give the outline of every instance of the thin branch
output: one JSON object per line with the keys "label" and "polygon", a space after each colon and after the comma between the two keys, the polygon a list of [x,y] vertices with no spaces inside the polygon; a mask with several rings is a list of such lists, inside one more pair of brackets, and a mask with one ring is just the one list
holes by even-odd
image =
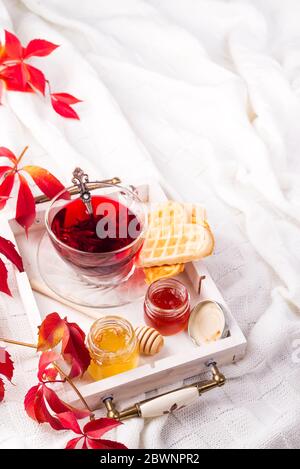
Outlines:
{"label": "thin branch", "polygon": [[[89,419],[94,419],[94,415],[90,407],[87,402],[78,389],[71,378],[67,375],[64,372],[54,361],[53,365],[61,375],[64,379],[72,388],[79,398],[82,403],[85,407],[91,414]],[[22,346],[30,348],[35,348],[33,349],[37,350],[37,345],[29,343],[4,338],[0,337],[0,342],[4,342],[4,343]]]}
{"label": "thin branch", "polygon": [[18,345],[26,347],[33,348],[37,350],[37,345],[29,343],[19,341],[11,340],[13,339],[8,339],[0,337],[0,342],[8,343],[9,344]]}
{"label": "thin branch", "polygon": [[19,164],[27,150],[28,150],[29,146],[26,146],[21,153],[17,160],[17,165]]}

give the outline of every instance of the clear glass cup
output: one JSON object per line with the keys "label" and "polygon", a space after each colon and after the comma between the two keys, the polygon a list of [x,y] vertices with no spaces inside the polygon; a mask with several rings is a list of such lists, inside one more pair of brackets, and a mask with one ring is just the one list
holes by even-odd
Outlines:
{"label": "clear glass cup", "polygon": [[[79,195],[71,195],[65,190],[58,194],[52,201],[46,213],[46,228],[53,246],[63,261],[73,268],[76,273],[82,277],[85,282],[104,288],[112,288],[129,279],[134,272],[136,259],[142,247],[147,227],[147,213],[146,206],[133,191],[119,185],[107,184],[95,181],[86,184],[87,189],[91,192],[92,215],[90,215],[86,206]],[[72,187],[67,190],[76,189]]]}

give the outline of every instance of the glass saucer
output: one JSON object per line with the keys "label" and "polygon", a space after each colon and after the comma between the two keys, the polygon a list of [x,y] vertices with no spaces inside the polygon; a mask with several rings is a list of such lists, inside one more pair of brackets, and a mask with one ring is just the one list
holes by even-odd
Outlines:
{"label": "glass saucer", "polygon": [[65,263],[57,253],[52,244],[47,233],[42,236],[38,249],[37,256],[37,261],[39,272],[43,280],[50,289],[56,294],[62,298],[70,301],[75,304],[91,308],[112,308],[132,303],[144,297],[147,290],[147,286],[143,269],[137,268],[128,280],[114,287],[104,288],[90,283],[73,270],[69,265]]}

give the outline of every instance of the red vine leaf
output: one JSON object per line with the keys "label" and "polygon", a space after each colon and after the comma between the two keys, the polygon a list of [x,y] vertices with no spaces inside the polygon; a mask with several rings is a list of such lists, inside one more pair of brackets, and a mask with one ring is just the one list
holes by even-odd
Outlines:
{"label": "red vine leaf", "polygon": [[[8,91],[31,92],[39,92],[45,96],[45,89],[47,81],[42,71],[27,63],[26,60],[32,57],[45,57],[52,53],[58,46],[48,41],[41,39],[34,39],[29,42],[27,47],[23,47],[19,39],[12,33],[5,31],[5,45],[0,45],[0,62],[1,66],[0,77],[0,104],[3,83]],[[69,105],[78,103],[79,100],[66,93],[54,93],[51,97],[52,106],[57,113],[68,118],[79,119],[77,114]]]}
{"label": "red vine leaf", "polygon": [[65,189],[64,185],[54,176],[47,170],[43,168],[36,166],[26,166],[21,168],[28,173],[42,192],[50,199],[54,198],[57,194]]}
{"label": "red vine leaf", "polygon": [[1,156],[5,157],[9,159],[13,162],[15,163],[17,162],[17,158],[16,156],[12,151],[5,147],[0,147],[0,156]]}
{"label": "red vine leaf", "polygon": [[0,377],[0,402],[2,402],[4,398],[5,393],[5,389],[3,380]]}
{"label": "red vine leaf", "polygon": [[28,234],[28,230],[33,223],[35,219],[36,213],[35,205],[35,201],[29,186],[25,178],[20,174],[19,175],[20,185],[17,202],[16,213],[16,220],[25,230]]}
{"label": "red vine leaf", "polygon": [[[13,188],[16,176],[20,183],[17,202],[16,213],[16,219],[21,226],[27,231],[35,220],[35,201],[27,181],[20,171],[24,171],[29,175],[44,194],[51,199],[64,190],[65,188],[55,176],[45,169],[40,167],[29,165],[23,167],[19,167],[24,154],[28,147],[24,149],[19,158],[10,150],[5,147],[0,147],[0,158],[7,158],[11,164],[11,166],[6,165],[0,166],[0,210],[4,208]],[[66,190],[63,195],[63,198],[70,198],[69,194]]]}
{"label": "red vine leaf", "polygon": [[0,292],[2,292],[8,295],[8,296],[12,296],[11,292],[8,285],[8,272],[6,267],[3,261],[0,258]]}
{"label": "red vine leaf", "polygon": [[107,418],[102,418],[97,420],[93,420],[86,424],[83,429],[83,433],[88,437],[94,439],[99,439],[107,432],[121,425],[121,422],[118,421],[113,419]]}
{"label": "red vine leaf", "polygon": [[50,381],[55,381],[56,377],[57,377],[58,371],[54,368],[53,367],[53,362],[59,360],[60,356],[59,354],[53,351],[48,351],[41,354],[38,367],[38,377],[39,381],[49,380]]}
{"label": "red vine leaf", "polygon": [[52,53],[55,49],[59,47],[59,46],[52,43],[48,41],[40,39],[35,39],[30,41],[25,49],[23,57],[28,58],[34,56],[39,57],[43,57],[47,56]]}
{"label": "red vine leaf", "polygon": [[52,349],[58,345],[62,340],[64,334],[65,326],[65,321],[56,313],[50,313],[45,319],[42,323],[39,329],[38,340],[38,344],[37,351],[46,351]]}
{"label": "red vine leaf", "polygon": [[17,64],[8,66],[1,70],[0,75],[1,73],[1,79],[4,80],[7,90],[14,91],[19,91],[24,92],[31,91],[27,82],[27,74],[26,67],[22,62]]}
{"label": "red vine leaf", "polygon": [[74,323],[69,323],[65,319],[65,331],[62,342],[62,355],[65,360],[71,367],[69,375],[72,378],[80,376],[87,370],[90,364],[91,359],[90,354],[85,344],[85,336],[84,332],[80,329],[78,325]]}
{"label": "red vine leaf", "polygon": [[21,43],[17,37],[12,33],[9,32],[5,30],[5,47],[4,54],[5,58],[7,57],[11,59],[21,59],[23,54],[23,49]]}
{"label": "red vine leaf", "polygon": [[0,347],[0,374],[4,376],[7,380],[11,381],[13,376],[14,368],[14,366],[10,355],[5,349]]}
{"label": "red vine leaf", "polygon": [[30,85],[25,81],[26,77],[24,73],[24,67],[18,64],[11,66],[6,66],[6,68],[2,69],[0,73],[0,80],[3,80],[5,84],[5,88],[9,91],[31,92],[35,92]]}
{"label": "red vine leaf", "polygon": [[[66,103],[64,99],[58,98],[51,94],[51,100],[52,106],[57,113],[64,117],[69,118],[75,119],[79,120],[79,117],[77,113],[72,109],[70,105]],[[62,94],[61,93],[57,94],[56,95],[57,96],[61,95]]]}
{"label": "red vine leaf", "polygon": [[[79,433],[83,436],[72,439],[68,442],[65,449],[127,449],[127,447],[120,443],[109,440],[101,439],[102,435],[116,427],[123,424],[113,419],[104,418],[93,420],[84,426],[83,430],[80,430],[79,425],[75,421],[73,416],[65,414],[59,416],[63,421],[66,428],[71,430],[75,433]],[[82,445],[78,444],[82,441]]]}
{"label": "red vine leaf", "polygon": [[75,418],[80,419],[86,418],[86,417],[90,416],[90,411],[86,409],[83,410],[75,408],[61,400],[56,393],[45,384],[42,385],[43,389],[44,395],[51,409],[58,415],[67,412],[71,412]]}
{"label": "red vine leaf", "polygon": [[22,259],[21,257],[16,250],[14,245],[11,241],[4,238],[0,236],[0,254],[2,254],[17,267],[20,272],[23,272],[24,270]]}
{"label": "red vine leaf", "polygon": [[9,166],[1,166],[0,169],[0,178],[8,172],[11,171],[11,167]]}
{"label": "red vine leaf", "polygon": [[[10,241],[0,236],[0,254],[4,255],[4,256],[16,266],[20,272],[24,271],[22,259],[16,250],[14,244]],[[1,258],[0,260],[0,292],[6,293],[7,295],[12,296],[8,285],[8,275],[7,268]]]}
{"label": "red vine leaf", "polygon": [[0,210],[2,210],[6,205],[6,203],[12,191],[14,183],[15,176],[16,175],[12,173],[5,175],[4,179],[0,185],[0,198],[1,196],[0,205]]}
{"label": "red vine leaf", "polygon": [[77,445],[82,438],[83,437],[78,437],[73,439],[68,442],[65,449],[69,450],[73,450],[76,449]]}
{"label": "red vine leaf", "polygon": [[71,430],[75,433],[81,435],[82,433],[77,420],[76,417],[73,412],[66,412],[58,414],[58,417],[60,421],[64,428],[65,429]]}
{"label": "red vine leaf", "polygon": [[82,101],[71,95],[67,93],[52,93],[51,95],[54,99],[63,103],[71,105],[74,104],[82,102]]}
{"label": "red vine leaf", "polygon": [[45,351],[53,349],[61,342],[61,353],[62,357],[70,366],[69,378],[72,378],[80,376],[88,369],[91,360],[89,352],[85,344],[85,334],[76,323],[70,323],[65,319],[61,319],[57,313],[52,313],[47,316],[39,328],[38,347],[38,351]]}
{"label": "red vine leaf", "polygon": [[[14,368],[13,362],[10,355],[5,349],[0,347],[0,375],[4,376],[7,380],[11,382],[13,376]],[[0,376],[0,402],[2,402],[4,398],[5,390],[3,379]]]}
{"label": "red vine leaf", "polygon": [[46,95],[45,94],[46,79],[43,73],[38,69],[37,68],[30,65],[26,65],[26,70],[28,74],[27,77],[27,82],[35,89],[42,93],[42,95]]}
{"label": "red vine leaf", "polygon": [[44,383],[39,383],[39,384],[31,388],[25,396],[24,405],[28,416],[39,423],[49,423],[54,430],[64,430],[65,428],[58,416],[59,414],[69,412],[73,414],[78,419],[84,418],[90,415],[90,412],[86,410],[79,410],[67,404],[58,397],[57,394]]}

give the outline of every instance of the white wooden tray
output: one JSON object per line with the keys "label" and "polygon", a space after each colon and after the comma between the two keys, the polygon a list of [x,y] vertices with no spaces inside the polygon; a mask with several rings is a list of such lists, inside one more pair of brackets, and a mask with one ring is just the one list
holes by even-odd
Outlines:
{"label": "white wooden tray", "polygon": [[[92,382],[87,378],[83,378],[78,384],[81,392],[85,397],[92,408],[99,408],[102,404],[102,399],[107,396],[113,396],[116,401],[126,399],[197,375],[205,370],[207,362],[214,361],[219,365],[231,363],[241,359],[245,353],[246,347],[246,340],[205,266],[203,261],[194,263],[188,264],[185,273],[180,276],[189,289],[193,303],[206,299],[210,299],[220,302],[228,309],[227,321],[230,332],[230,336],[216,342],[200,347],[195,346],[189,338],[186,332],[165,338],[165,346],[160,354],[153,357],[141,358],[139,366],[135,369],[97,382]],[[126,317],[134,326],[143,324],[143,302],[139,301],[133,304],[104,311],[103,309],[86,310],[86,314],[81,313],[72,308],[39,294],[33,292],[28,278],[42,282],[37,269],[37,253],[38,243],[45,231],[44,217],[47,204],[43,204],[37,207],[37,217],[27,239],[24,232],[11,216],[0,222],[0,234],[10,239],[15,243],[23,258],[26,273],[15,272],[21,298],[35,337],[37,333],[37,327],[48,313],[56,311],[63,316],[67,316],[70,321],[76,321],[86,333],[96,317],[100,317],[110,313]],[[167,198],[157,182],[137,187],[140,197],[146,202],[159,202]],[[71,391],[65,391],[65,397],[74,405],[79,404],[76,395]],[[198,294],[199,280],[202,275],[206,277],[202,283],[200,295]]]}

